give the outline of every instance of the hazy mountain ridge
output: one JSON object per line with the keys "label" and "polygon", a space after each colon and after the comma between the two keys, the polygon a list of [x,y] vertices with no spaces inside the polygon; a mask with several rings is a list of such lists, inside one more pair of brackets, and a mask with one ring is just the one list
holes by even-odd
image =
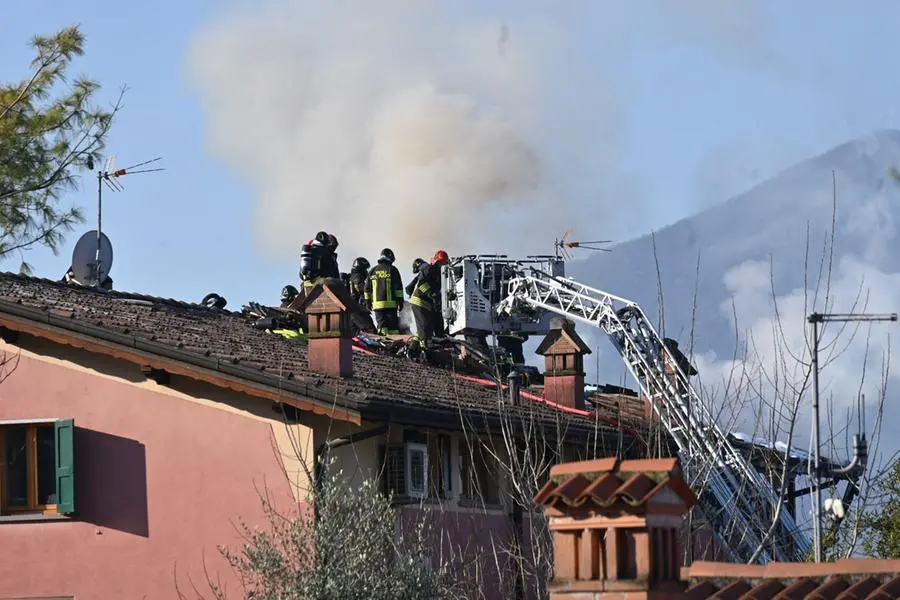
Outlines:
{"label": "hazy mountain ridge", "polygon": [[[794,166],[722,204],[675,223],[654,233],[616,245],[611,253],[593,255],[569,264],[568,272],[580,281],[638,302],[655,322],[658,315],[658,281],[653,249],[654,237],[664,301],[666,334],[679,339],[685,351],[690,347],[692,306],[696,285],[697,295],[694,348],[704,385],[709,385],[728,368],[734,352],[736,329],[743,340],[751,340],[763,356],[767,346],[774,346],[772,282],[779,305],[786,344],[801,351],[805,337],[805,313],[803,297],[807,227],[809,231],[810,280],[814,280],[835,215],[835,238],[833,250],[833,312],[849,312],[862,284],[869,299],[867,312],[892,312],[900,310],[900,253],[894,251],[900,219],[900,184],[889,175],[889,167],[900,166],[900,130],[878,131],[848,142]],[[824,380],[840,403],[855,395],[865,351],[865,331],[840,361],[830,366]],[[624,372],[609,342],[582,327],[587,340],[601,351],[600,379],[620,379]],[[871,345],[879,350],[885,346],[888,324],[873,328]],[[836,214],[833,210],[832,169],[836,180]],[[877,353],[869,359],[874,364],[882,359]],[[737,328],[732,313],[732,304],[737,315]],[[697,275],[698,252],[701,266]]]}

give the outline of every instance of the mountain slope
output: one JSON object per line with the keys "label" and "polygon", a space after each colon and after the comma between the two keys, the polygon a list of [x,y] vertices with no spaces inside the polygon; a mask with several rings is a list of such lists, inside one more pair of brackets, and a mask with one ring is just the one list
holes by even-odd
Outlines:
{"label": "mountain slope", "polygon": [[[804,344],[806,309],[803,289],[814,290],[816,274],[835,215],[832,280],[833,304],[829,304],[828,312],[891,312],[900,309],[900,253],[895,251],[900,213],[900,184],[889,175],[889,167],[900,165],[900,131],[879,131],[841,145],[793,167],[718,206],[678,222],[655,233],[617,245],[611,253],[594,255],[569,264],[568,272],[580,281],[639,302],[651,319],[657,321],[659,303],[653,245],[655,240],[663,299],[666,335],[679,338],[685,350],[689,350],[695,285],[698,293],[693,345],[705,386],[725,375],[736,346],[736,337],[756,348],[756,363],[773,362],[777,344],[801,352]],[[839,404],[850,404],[855,396],[864,357],[865,332],[860,333],[842,358],[829,367],[826,379]],[[622,370],[612,347],[592,332],[583,332],[601,352],[600,376],[604,379],[620,379]],[[872,347],[885,347],[886,325],[872,329]],[[836,213],[832,211],[832,170],[836,181]],[[774,321],[773,288],[781,321]],[[868,304],[854,303],[863,289]],[[810,267],[804,266],[808,238]],[[803,283],[806,271],[812,281]],[[816,309],[825,309],[820,299]]]}

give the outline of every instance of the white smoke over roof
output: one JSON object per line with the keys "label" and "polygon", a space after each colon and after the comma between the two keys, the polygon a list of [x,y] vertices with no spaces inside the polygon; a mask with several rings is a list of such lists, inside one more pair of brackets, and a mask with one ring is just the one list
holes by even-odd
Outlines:
{"label": "white smoke over roof", "polygon": [[632,81],[622,69],[637,35],[649,45],[701,41],[729,47],[742,57],[757,40],[745,32],[758,32],[756,12],[734,3],[732,13],[696,0],[674,10],[664,1],[650,11],[634,2],[430,2],[352,0],[278,0],[235,11],[209,24],[194,41],[188,61],[191,81],[200,94],[208,124],[209,148],[251,183],[256,191],[254,225],[263,254],[281,260],[295,257],[302,242],[322,228],[340,238],[342,261],[357,255],[374,256],[383,246],[392,246],[402,264],[418,255],[427,257],[440,246],[455,254],[477,251],[520,253],[548,251],[552,238],[571,228],[599,237],[622,222],[638,222],[645,207],[637,178],[622,163]]}

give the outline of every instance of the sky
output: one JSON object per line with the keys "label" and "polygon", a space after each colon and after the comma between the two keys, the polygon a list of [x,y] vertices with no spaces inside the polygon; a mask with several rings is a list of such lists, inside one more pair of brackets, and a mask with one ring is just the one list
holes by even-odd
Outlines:
{"label": "sky", "polygon": [[[900,14],[897,2],[870,0],[863,11],[838,1],[754,2],[700,0],[423,2],[277,0],[270,2],[158,2],[151,5],[91,1],[64,3],[34,0],[11,7],[0,26],[0,74],[6,82],[28,77],[29,37],[79,22],[87,38],[86,52],[74,69],[103,83],[99,101],[112,102],[123,84],[130,88],[107,145],[120,167],[162,155],[163,172],[124,178],[125,192],[104,195],[103,227],[116,249],[111,273],[117,289],[197,301],[210,291],[224,295],[235,310],[248,300],[275,302],[283,284],[296,283],[299,246],[322,228],[338,235],[343,268],[359,253],[374,259],[383,246],[395,248],[403,275],[416,255],[428,257],[440,246],[455,254],[483,251],[525,254],[551,251],[552,240],[571,228],[583,239],[627,240],[721,202],[795,162],[872,130],[897,127],[895,74],[900,70],[900,44],[893,30]],[[66,272],[77,236],[96,226],[96,181],[87,177],[64,201],[83,207],[88,220],[63,243],[59,256],[38,248],[25,254],[37,275],[58,279]],[[19,256],[0,267],[15,271]]]}

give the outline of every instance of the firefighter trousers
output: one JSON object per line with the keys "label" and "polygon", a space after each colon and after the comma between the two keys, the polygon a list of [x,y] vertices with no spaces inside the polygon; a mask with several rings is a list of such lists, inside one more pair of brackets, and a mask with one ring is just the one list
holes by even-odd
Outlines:
{"label": "firefighter trousers", "polygon": [[399,316],[396,308],[380,309],[374,310],[375,319],[378,332],[383,335],[399,334]]}
{"label": "firefighter trousers", "polygon": [[375,326],[372,321],[371,315],[367,312],[355,312],[351,314],[351,322],[359,331],[367,333],[374,333],[376,330]]}
{"label": "firefighter trousers", "polygon": [[430,340],[433,336],[433,311],[417,305],[413,304],[412,309],[413,317],[415,324],[417,338],[423,341]]}

